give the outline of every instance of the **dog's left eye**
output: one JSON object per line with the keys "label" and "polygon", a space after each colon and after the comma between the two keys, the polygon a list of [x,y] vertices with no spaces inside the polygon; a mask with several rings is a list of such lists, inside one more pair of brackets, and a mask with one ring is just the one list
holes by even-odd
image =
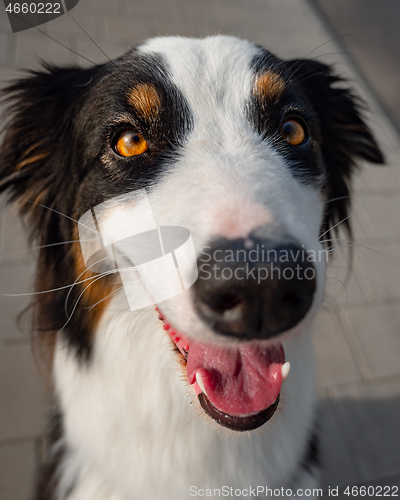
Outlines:
{"label": "dog's left eye", "polygon": [[121,156],[126,157],[130,157],[137,156],[145,152],[148,148],[148,144],[141,134],[130,128],[129,129],[125,129],[118,134],[114,142],[114,150]]}
{"label": "dog's left eye", "polygon": [[308,133],[306,127],[300,122],[292,118],[287,118],[283,123],[281,127],[280,132],[284,140],[290,144],[296,146],[302,144],[306,142],[308,137]]}

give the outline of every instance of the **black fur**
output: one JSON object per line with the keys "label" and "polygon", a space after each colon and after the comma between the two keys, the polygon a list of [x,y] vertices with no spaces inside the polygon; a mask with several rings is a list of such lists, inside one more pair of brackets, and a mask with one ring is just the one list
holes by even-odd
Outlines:
{"label": "black fur", "polygon": [[[250,101],[248,114],[250,121],[261,136],[268,139],[277,152],[287,158],[292,172],[297,177],[303,182],[313,184],[317,182],[323,172],[322,168],[323,164],[320,148],[320,124],[314,108],[305,95],[302,88],[292,81],[285,62],[277,58],[263,49],[261,54],[253,59],[251,66],[255,79],[265,73],[271,73],[278,76],[283,85],[282,91],[260,98],[257,94],[253,95]],[[308,131],[309,139],[304,144],[293,147],[284,140],[280,132],[282,123],[285,118],[294,118],[303,123]]]}
{"label": "black fur", "polygon": [[360,114],[361,102],[344,84],[344,80],[333,73],[331,67],[316,61],[299,59],[287,62],[287,69],[291,80],[300,86],[310,106],[314,109],[320,123],[320,148],[324,165],[325,178],[324,189],[327,199],[325,218],[321,233],[327,233],[324,239],[328,239],[329,228],[342,221],[341,226],[350,231],[350,221],[345,219],[349,214],[351,181],[356,165],[356,159],[362,159],[376,164],[384,163],[384,157],[369,129]]}
{"label": "black fur", "polygon": [[301,467],[311,473],[317,468],[321,466],[320,453],[320,440],[319,435],[316,429],[315,429],[310,436],[306,452],[301,463]]}
{"label": "black fur", "polygon": [[[356,159],[362,159],[374,163],[384,163],[384,158],[360,113],[363,104],[353,94],[340,77],[334,74],[331,67],[322,63],[306,59],[282,61],[263,49],[261,54],[254,58],[251,66],[255,76],[271,71],[278,75],[284,83],[284,90],[277,96],[261,100],[254,95],[249,105],[248,117],[262,137],[266,137],[279,152],[288,158],[293,174],[305,183],[323,183],[323,189],[327,199],[325,218],[321,231],[328,238],[329,228],[343,220],[342,227],[350,231],[349,220],[344,220],[349,215],[351,178],[356,166]],[[304,122],[309,130],[309,140],[302,145],[294,147],[284,142],[279,132],[284,117],[293,117]]]}
{"label": "black fur", "polygon": [[63,442],[63,425],[62,416],[59,411],[55,411],[50,421],[50,431],[47,436],[46,447],[46,461],[37,478],[36,493],[33,498],[33,500],[54,500],[57,498],[56,494],[59,482],[60,470],[64,458],[67,451],[64,443]]}
{"label": "black fur", "polygon": [[[191,125],[191,115],[184,98],[170,81],[161,57],[140,55],[132,51],[117,61],[91,69],[44,67],[44,71],[32,72],[25,78],[15,82],[3,91],[4,100],[8,107],[4,129],[4,138],[0,151],[2,162],[0,168],[0,192],[9,188],[10,199],[18,204],[23,215],[28,218],[31,235],[46,247],[39,252],[36,291],[67,287],[62,290],[37,296],[35,303],[35,327],[45,345],[54,343],[54,334],[62,328],[69,342],[84,360],[90,356],[92,330],[101,307],[90,311],[88,307],[111,291],[115,277],[105,278],[93,284],[89,281],[73,287],[67,302],[67,295],[76,278],[76,248],[70,242],[77,238],[71,218],[76,220],[89,209],[105,200],[128,191],[148,186],[177,154]],[[152,84],[157,90],[162,105],[156,120],[148,122],[136,114],[127,97],[136,84]],[[114,137],[123,127],[133,127],[151,140],[148,152],[134,158],[122,158],[111,149]],[[88,293],[81,294],[89,284],[91,292],[99,288],[94,302]],[[80,305],[69,319],[74,306],[79,301]]]}

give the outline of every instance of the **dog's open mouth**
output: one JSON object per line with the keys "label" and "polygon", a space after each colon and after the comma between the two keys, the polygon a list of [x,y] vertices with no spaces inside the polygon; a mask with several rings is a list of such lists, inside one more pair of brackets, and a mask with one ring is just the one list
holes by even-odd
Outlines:
{"label": "dog's open mouth", "polygon": [[205,412],[219,424],[230,429],[238,431],[252,430],[258,428],[271,418],[278,406],[281,386],[289,371],[289,363],[285,363],[285,353],[281,344],[265,345],[258,343],[245,343],[233,348],[191,340],[183,334],[176,332],[166,320],[163,314],[157,309],[159,313],[159,318],[164,324],[163,328],[166,330],[186,361],[187,378],[189,383],[193,386],[200,403]]}

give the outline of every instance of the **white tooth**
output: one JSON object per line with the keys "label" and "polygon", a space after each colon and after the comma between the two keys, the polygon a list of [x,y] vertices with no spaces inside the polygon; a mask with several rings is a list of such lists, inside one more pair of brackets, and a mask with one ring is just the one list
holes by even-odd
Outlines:
{"label": "white tooth", "polygon": [[196,380],[199,386],[203,392],[203,393],[207,395],[206,391],[204,387],[204,383],[203,381],[200,373],[196,373]]}
{"label": "white tooth", "polygon": [[285,381],[289,373],[290,369],[290,364],[291,363],[287,362],[283,364],[281,369],[282,371],[282,384]]}

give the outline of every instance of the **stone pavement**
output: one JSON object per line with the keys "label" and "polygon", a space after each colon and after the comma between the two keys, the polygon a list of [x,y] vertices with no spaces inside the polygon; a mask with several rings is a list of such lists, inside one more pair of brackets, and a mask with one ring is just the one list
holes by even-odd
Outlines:
{"label": "stone pavement", "polygon": [[338,0],[331,2],[324,0],[311,0],[311,2],[319,8],[334,32],[338,36],[341,44],[350,55],[353,62],[367,79],[372,89],[387,113],[394,122],[396,127],[400,131],[400,101],[398,97],[398,90],[400,86],[400,34],[399,30],[400,8],[400,2],[395,0]]}
{"label": "stone pavement", "polygon": [[[400,176],[399,139],[386,117],[355,72],[348,58],[335,43],[311,5],[304,0],[167,0],[82,0],[71,13],[109,57],[114,57],[148,37],[158,35],[178,35],[201,36],[218,33],[235,35],[265,46],[284,58],[308,56],[336,64],[338,71],[346,75],[371,106],[370,122],[387,157],[387,167],[364,167],[355,184],[355,198],[352,218],[355,238],[353,272],[348,278],[349,263],[345,253],[350,243],[344,239],[337,242],[341,249],[329,267],[325,305],[313,329],[318,362],[318,389],[321,396],[320,425],[323,437],[324,486],[363,484],[400,485],[400,216]],[[42,449],[41,435],[47,403],[42,381],[31,353],[29,337],[25,332],[29,318],[21,319],[21,328],[17,327],[16,316],[30,300],[27,295],[18,297],[0,296],[0,499],[5,500],[23,500],[28,498],[32,480]],[[53,38],[94,62],[103,62],[105,56],[67,15],[39,27],[43,34],[34,29],[13,35],[3,10],[0,15],[0,85],[17,74],[16,67],[38,68],[40,59],[60,64],[88,63],[49,37]],[[26,243],[22,226],[14,214],[5,209],[3,199],[0,206],[0,293],[29,293],[34,261]]]}

